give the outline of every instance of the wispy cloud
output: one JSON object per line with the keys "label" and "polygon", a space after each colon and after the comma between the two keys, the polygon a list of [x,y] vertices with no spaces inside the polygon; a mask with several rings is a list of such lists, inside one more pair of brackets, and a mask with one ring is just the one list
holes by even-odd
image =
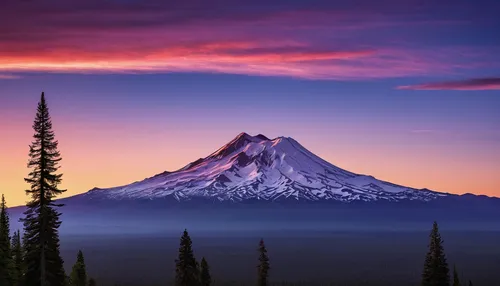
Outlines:
{"label": "wispy cloud", "polygon": [[470,79],[458,81],[450,81],[429,83],[414,85],[400,86],[396,89],[422,90],[500,90],[500,77],[497,78],[484,78]]}
{"label": "wispy cloud", "polygon": [[245,0],[239,1],[219,0],[207,2],[193,0],[179,1],[100,1],[94,0],[75,2],[56,0],[45,3],[14,1],[7,2],[0,12],[0,72],[9,73],[38,71],[79,73],[154,72],[191,72],[230,73],[269,76],[283,76],[313,79],[357,79],[458,74],[461,69],[474,69],[495,64],[499,58],[493,60],[487,51],[482,57],[474,56],[482,51],[466,52],[461,47],[429,48],[394,44],[410,39],[408,35],[427,34],[430,28],[451,27],[489,16],[484,13],[479,16],[441,18],[443,10],[448,15],[469,8],[466,0],[447,1],[383,0],[375,2],[368,0],[255,1]]}
{"label": "wispy cloud", "polygon": [[[225,73],[267,76],[283,76],[300,78],[325,80],[330,79],[347,80],[371,79],[436,74],[454,74],[454,69],[462,67],[445,55],[451,55],[455,51],[439,52],[433,55],[420,51],[380,50],[328,50],[322,51],[308,44],[291,45],[287,42],[267,44],[263,42],[215,42],[202,44],[191,44],[158,49],[145,52],[140,50],[131,50],[121,53],[113,48],[104,52],[53,50],[46,54],[32,55],[4,58],[0,57],[0,71],[11,72],[31,72],[36,71],[74,73],[105,73],[142,72],[146,73],[163,72],[192,72]],[[440,61],[428,60],[433,57],[440,57]]]}
{"label": "wispy cloud", "polygon": [[3,80],[18,79],[22,77],[18,75],[8,74],[0,74],[0,80]]}

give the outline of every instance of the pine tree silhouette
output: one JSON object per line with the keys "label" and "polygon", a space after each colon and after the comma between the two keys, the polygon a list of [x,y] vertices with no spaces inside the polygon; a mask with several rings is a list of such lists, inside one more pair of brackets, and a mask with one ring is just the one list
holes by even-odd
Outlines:
{"label": "pine tree silhouette", "polygon": [[192,242],[186,229],[183,234],[180,240],[180,244],[178,258],[175,262],[176,262],[176,267],[175,286],[195,286],[199,285],[198,265],[193,253]]}
{"label": "pine tree silhouette", "polygon": [[422,275],[422,286],[449,286],[450,282],[449,269],[445,255],[443,247],[443,241],[440,235],[437,222],[434,222],[432,230],[430,236],[429,249],[425,259],[424,267]]}
{"label": "pine tree silhouette", "polygon": [[259,250],[259,255],[258,276],[258,280],[257,285],[260,286],[267,286],[268,284],[268,279],[270,267],[269,259],[267,254],[267,250],[264,243],[263,239],[261,239],[259,245],[258,252]]}
{"label": "pine tree silhouette", "polygon": [[9,217],[7,211],[7,207],[4,195],[2,194],[0,206],[1,210],[0,211],[0,285],[12,285],[13,281],[12,277],[13,265],[11,250],[10,232]]}
{"label": "pine tree silhouette", "polygon": [[77,255],[77,260],[73,266],[72,271],[70,277],[70,285],[73,286],[87,286],[87,276],[86,267],[83,254],[81,250],[80,249]]}
{"label": "pine tree silhouette", "polygon": [[211,286],[212,284],[212,280],[211,278],[209,266],[205,258],[203,257],[201,261],[200,278],[200,282],[201,286]]}
{"label": "pine tree silhouette", "polygon": [[453,286],[461,286],[460,282],[456,268],[455,264],[453,270]]}
{"label": "pine tree silhouette", "polygon": [[31,196],[31,200],[27,204],[27,209],[22,220],[24,224],[24,236],[26,272],[24,276],[25,285],[54,286],[64,286],[66,277],[63,267],[63,260],[60,255],[60,245],[58,229],[61,223],[60,214],[55,208],[63,205],[54,204],[53,200],[57,195],[62,194],[65,190],[57,189],[62,180],[62,174],[56,174],[59,168],[58,164],[61,158],[58,148],[58,143],[55,139],[48,108],[43,91],[42,93],[33,126],[35,133],[29,152],[30,159],[28,165],[31,171],[25,181],[31,185],[30,189],[25,192]]}
{"label": "pine tree silhouette", "polygon": [[12,245],[11,249],[13,260],[13,269],[12,273],[13,285],[16,286],[22,285],[23,267],[23,253],[21,241],[20,231],[19,230],[14,233],[14,234],[12,238]]}

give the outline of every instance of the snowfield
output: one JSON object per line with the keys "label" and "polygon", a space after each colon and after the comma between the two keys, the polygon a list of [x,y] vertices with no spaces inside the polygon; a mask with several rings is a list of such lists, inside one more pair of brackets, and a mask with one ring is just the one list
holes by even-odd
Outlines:
{"label": "snowfield", "polygon": [[110,199],[150,199],[172,197],[180,201],[195,198],[207,198],[219,201],[241,201],[250,199],[273,200],[289,199],[314,201],[323,200],[334,200],[346,202],[357,201],[377,201],[382,200],[391,201],[412,200],[429,201],[448,194],[435,192],[425,189],[421,190],[397,185],[378,180],[372,176],[360,175],[339,168],[313,154],[292,138],[280,137],[271,140],[262,135],[252,136],[242,132],[237,137],[209,156],[195,161],[175,172],[167,172],[124,186],[106,189],[94,189],[83,195],[89,198]]}

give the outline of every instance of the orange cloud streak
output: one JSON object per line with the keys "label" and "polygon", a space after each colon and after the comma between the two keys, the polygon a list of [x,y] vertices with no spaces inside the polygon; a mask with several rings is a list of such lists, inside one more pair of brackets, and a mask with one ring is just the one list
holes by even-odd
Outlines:
{"label": "orange cloud streak", "polygon": [[337,60],[352,60],[363,57],[373,56],[376,52],[371,50],[353,51],[311,51],[300,49],[301,45],[289,46],[270,45],[247,42],[220,42],[218,43],[207,43],[192,45],[176,46],[146,53],[134,51],[124,54],[116,53],[112,51],[99,52],[62,49],[43,52],[37,56],[14,53],[0,54],[0,71],[18,72],[29,71],[80,72],[96,72],[159,71],[199,71],[279,75],[286,75],[315,78],[313,67],[300,63],[307,62]]}
{"label": "orange cloud streak", "polygon": [[96,51],[73,49],[63,49],[44,51],[36,55],[12,52],[0,54],[0,70],[7,73],[39,71],[52,72],[74,72],[79,73],[120,72],[208,72],[276,76],[285,76],[312,79],[350,79],[392,77],[405,75],[426,74],[431,70],[440,71],[447,69],[446,65],[441,66],[431,62],[415,61],[413,55],[409,55],[403,52],[370,50],[324,51],[316,51],[306,44],[289,42],[280,43],[236,42],[210,42],[174,46],[166,48],[149,50],[131,50],[125,52],[109,48]]}

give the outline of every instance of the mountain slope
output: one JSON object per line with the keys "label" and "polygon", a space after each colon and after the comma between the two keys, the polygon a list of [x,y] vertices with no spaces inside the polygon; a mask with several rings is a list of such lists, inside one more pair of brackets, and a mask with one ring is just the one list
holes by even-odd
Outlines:
{"label": "mountain slope", "polygon": [[227,144],[207,157],[197,160],[174,172],[165,172],[139,182],[124,186],[106,189],[94,189],[80,196],[90,199],[142,199],[173,198],[179,201],[202,198],[218,201],[232,201],[257,200],[276,201],[289,199],[310,201],[331,200],[347,202],[356,201],[400,201],[404,200],[427,201],[448,195],[424,189],[420,190],[401,186],[378,180],[370,176],[360,175],[338,168],[315,155],[291,138],[279,137],[271,140],[263,135],[252,136],[242,133]]}

